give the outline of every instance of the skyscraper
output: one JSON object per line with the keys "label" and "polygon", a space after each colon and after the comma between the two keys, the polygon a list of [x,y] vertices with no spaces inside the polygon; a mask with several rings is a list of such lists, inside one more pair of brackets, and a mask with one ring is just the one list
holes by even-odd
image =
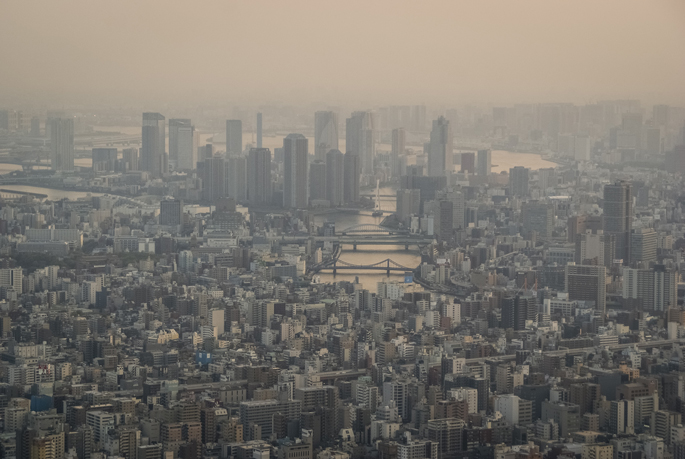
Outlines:
{"label": "skyscraper", "polygon": [[252,204],[267,204],[271,202],[272,193],[271,176],[271,151],[267,148],[252,148],[249,153],[247,167],[247,199]]}
{"label": "skyscraper", "polygon": [[359,155],[353,152],[349,151],[344,156],[344,202],[349,203],[358,202],[360,198],[360,189],[361,162]]}
{"label": "skyscraper", "polygon": [[247,165],[248,159],[241,156],[229,156],[226,163],[226,186],[227,196],[234,199],[238,202],[246,201],[247,197]]}
{"label": "skyscraper", "polygon": [[374,170],[375,145],[374,118],[372,112],[362,111],[352,113],[351,117],[346,120],[346,152],[352,152],[359,155],[361,171],[365,174],[373,174]]}
{"label": "skyscraper", "polygon": [[176,170],[191,170],[196,168],[197,158],[197,145],[194,133],[195,128],[189,119],[169,119],[169,160]]}
{"label": "skyscraper", "polygon": [[284,140],[284,181],[283,206],[287,208],[296,208],[300,209],[308,207],[308,139],[301,134],[289,134]]}
{"label": "skyscraper", "polygon": [[309,193],[311,201],[318,200],[323,200],[327,199],[327,186],[326,182],[327,178],[326,167],[326,163],[322,161],[316,160],[310,165],[309,174],[309,186],[310,188]]}
{"label": "skyscraper", "polygon": [[337,149],[332,149],[326,153],[326,184],[327,198],[330,202],[332,206],[338,206],[343,204],[344,200],[344,155]]}
{"label": "skyscraper", "polygon": [[428,176],[450,175],[453,171],[453,140],[451,128],[448,120],[441,116],[441,117],[433,121],[433,125],[430,136],[430,148],[428,154]]}
{"label": "skyscraper", "polygon": [[159,113],[143,112],[142,131],[142,145],[140,153],[140,170],[147,171],[155,178],[160,177],[168,171],[168,162],[166,154],[166,132],[165,117]]}
{"label": "skyscraper", "polygon": [[73,119],[69,118],[54,118],[50,120],[51,137],[51,166],[53,170],[60,171],[74,171],[74,126]]}
{"label": "skyscraper", "polygon": [[604,190],[604,233],[615,236],[615,258],[622,259],[625,265],[630,262],[630,247],[633,211],[632,206],[632,196],[630,183],[622,181],[617,181],[612,185],[605,185]]}
{"label": "skyscraper", "polygon": [[262,138],[263,134],[262,117],[262,113],[260,112],[261,113],[257,113],[257,148],[262,148]]}
{"label": "skyscraper", "polygon": [[392,130],[392,148],[391,152],[396,155],[401,155],[405,153],[406,147],[406,133],[404,128],[397,128]]}
{"label": "skyscraper", "polygon": [[215,156],[205,160],[204,170],[203,189],[204,199],[212,203],[217,200],[226,196],[225,191],[225,161],[223,157],[219,156]]}
{"label": "skyscraper", "polygon": [[522,197],[528,196],[529,190],[529,175],[530,169],[521,166],[517,166],[509,170],[509,187],[511,196]]}
{"label": "skyscraper", "polygon": [[490,148],[485,150],[479,150],[477,153],[477,164],[476,171],[477,175],[486,178],[490,175],[491,171],[491,152]]}
{"label": "skyscraper", "polygon": [[338,117],[337,113],[330,111],[317,111],[315,114],[315,157],[317,160],[326,161],[326,155],[330,149],[339,149]]}
{"label": "skyscraper", "polygon": [[226,150],[227,154],[241,154],[243,149],[242,130],[242,120],[226,120]]}

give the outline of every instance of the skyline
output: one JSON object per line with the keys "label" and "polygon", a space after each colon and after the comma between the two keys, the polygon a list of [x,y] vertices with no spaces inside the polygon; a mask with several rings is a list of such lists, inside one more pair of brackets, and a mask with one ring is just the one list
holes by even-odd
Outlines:
{"label": "skyline", "polygon": [[[614,98],[638,98],[649,103],[683,104],[685,96],[680,84],[685,78],[685,61],[677,58],[685,38],[685,4],[676,1],[580,3],[555,3],[533,0],[518,3],[433,1],[430,8],[409,2],[346,3],[342,6],[326,7],[310,1],[258,4],[207,1],[196,10],[183,4],[119,2],[115,6],[72,0],[58,3],[3,2],[0,18],[0,51],[5,63],[0,70],[0,103],[87,104],[160,104],[173,98],[176,103],[254,104],[258,103],[345,104],[365,106],[392,103],[460,104],[465,103],[570,102],[581,103]],[[159,45],[146,45],[151,35]],[[331,17],[342,27],[331,27]],[[303,27],[289,26],[298,19]]]}

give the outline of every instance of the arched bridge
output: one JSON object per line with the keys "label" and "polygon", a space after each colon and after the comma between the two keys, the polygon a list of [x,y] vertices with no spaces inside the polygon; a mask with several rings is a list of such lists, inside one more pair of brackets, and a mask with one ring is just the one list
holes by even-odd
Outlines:
{"label": "arched bridge", "polygon": [[413,271],[414,268],[404,266],[388,258],[373,264],[363,265],[351,263],[337,259],[333,259],[330,263],[319,266],[317,270],[332,270],[334,275],[339,270],[373,270],[386,271],[388,275],[392,271],[400,271],[402,272]]}

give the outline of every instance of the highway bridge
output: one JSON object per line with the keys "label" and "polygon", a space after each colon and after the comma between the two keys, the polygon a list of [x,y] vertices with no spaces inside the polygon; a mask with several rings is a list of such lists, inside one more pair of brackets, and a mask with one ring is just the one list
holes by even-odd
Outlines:
{"label": "highway bridge", "polygon": [[[434,238],[420,235],[413,235],[403,231],[382,227],[377,225],[365,224],[347,228],[331,236],[314,236],[306,234],[295,236],[289,236],[283,235],[267,238],[272,241],[280,241],[288,243],[303,243],[309,240],[313,240],[318,243],[329,242],[343,246],[352,246],[353,250],[357,250],[357,246],[370,245],[404,246],[407,251],[411,245],[420,247],[428,245],[434,242]],[[242,237],[241,240],[252,241],[252,236]]]}
{"label": "highway bridge", "polygon": [[[613,345],[606,348],[611,352],[617,352],[632,347],[637,344],[638,348],[643,349],[670,347],[674,344],[685,345],[685,339],[675,339],[673,340],[660,340],[648,341],[637,343],[630,343]],[[541,351],[544,355],[561,357],[567,355],[581,355],[587,353],[596,353],[601,351],[602,346],[595,346],[586,348],[555,350],[556,351]],[[468,359],[466,359],[466,363],[482,363],[486,361],[501,361],[502,363],[515,360],[516,355],[502,355],[496,356]]]}

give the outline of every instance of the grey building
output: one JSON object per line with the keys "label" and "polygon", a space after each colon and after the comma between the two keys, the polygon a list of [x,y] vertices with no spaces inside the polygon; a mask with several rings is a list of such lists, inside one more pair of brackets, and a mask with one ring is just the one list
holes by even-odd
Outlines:
{"label": "grey building", "polygon": [[534,201],[536,202],[525,203],[522,207],[522,213],[523,227],[526,232],[530,232],[534,231],[542,237],[551,237],[554,227],[554,208],[553,204]]}
{"label": "grey building", "polygon": [[344,204],[344,186],[345,182],[344,171],[344,156],[340,150],[332,149],[326,153],[326,185],[326,197],[330,202],[332,206],[338,206]]}
{"label": "grey building", "polygon": [[247,199],[252,204],[267,204],[271,202],[272,194],[271,171],[271,151],[267,148],[252,148],[249,153],[247,164]]}
{"label": "grey building", "polygon": [[303,134],[289,134],[284,140],[284,179],[283,206],[286,208],[293,208],[300,209],[307,208],[309,202],[308,171],[308,140]]}
{"label": "grey building", "polygon": [[241,154],[243,149],[242,128],[242,120],[226,120],[226,150],[227,154]]}
{"label": "grey building", "polygon": [[197,147],[195,135],[195,129],[190,119],[169,119],[169,160],[176,170],[191,170],[196,168],[197,158]]}
{"label": "grey building", "polygon": [[630,251],[631,247],[631,236],[633,212],[632,203],[632,192],[630,183],[622,181],[617,181],[612,185],[605,185],[604,190],[604,233],[615,236],[615,258],[622,259],[624,264],[630,263],[631,257]]}
{"label": "grey building", "polygon": [[165,117],[159,113],[143,112],[142,129],[142,143],[139,162],[140,170],[149,172],[151,176],[157,178],[168,172],[168,161],[166,153],[166,130]]}
{"label": "grey building", "polygon": [[338,114],[332,111],[317,111],[315,114],[315,159],[325,162],[327,153],[331,150],[338,150],[339,146],[338,119]]}
{"label": "grey building", "polygon": [[453,141],[452,132],[449,121],[443,117],[434,120],[430,136],[430,145],[428,155],[428,175],[433,176],[450,175],[453,171]]}
{"label": "grey building", "polygon": [[529,181],[530,169],[521,166],[517,166],[509,169],[509,190],[511,196],[522,197],[528,196],[529,192]]}
{"label": "grey building", "polygon": [[70,118],[54,118],[50,120],[51,160],[51,166],[54,171],[65,171],[69,172],[74,170],[74,121]]}

